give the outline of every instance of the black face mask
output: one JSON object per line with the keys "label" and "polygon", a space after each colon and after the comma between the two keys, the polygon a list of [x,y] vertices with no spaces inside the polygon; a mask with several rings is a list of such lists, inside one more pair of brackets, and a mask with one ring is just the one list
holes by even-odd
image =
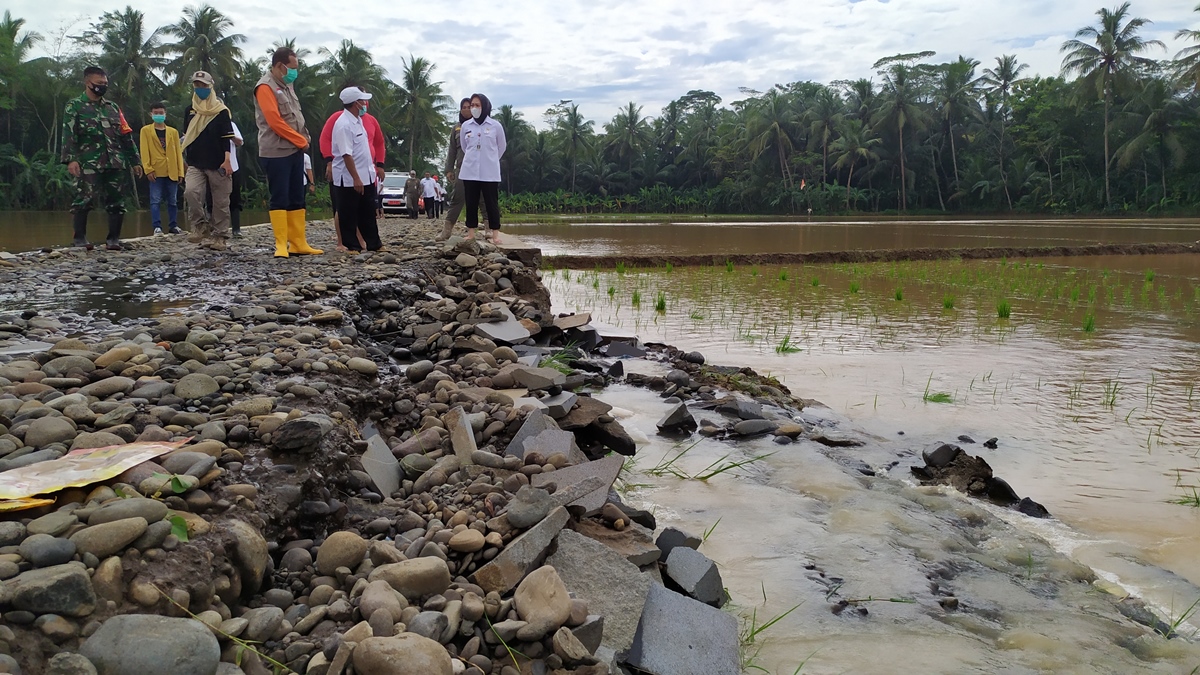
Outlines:
{"label": "black face mask", "polygon": [[103,84],[101,85],[90,85],[91,90],[99,97],[103,97],[107,91],[108,86]]}

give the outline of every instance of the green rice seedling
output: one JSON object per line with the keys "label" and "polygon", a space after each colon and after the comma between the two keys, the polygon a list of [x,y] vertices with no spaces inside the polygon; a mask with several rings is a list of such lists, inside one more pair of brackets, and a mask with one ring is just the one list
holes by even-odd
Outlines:
{"label": "green rice seedling", "polygon": [[997,305],[997,317],[1003,319],[1008,319],[1011,315],[1011,305],[1007,299],[1001,299]]}
{"label": "green rice seedling", "polygon": [[758,266],[752,266],[751,273],[751,277],[755,277],[759,276],[759,271],[757,267]]}
{"label": "green rice seedling", "polygon": [[820,282],[819,278],[814,276],[811,280],[811,286],[815,287],[819,287],[820,283]]}
{"label": "green rice seedling", "polygon": [[639,289],[634,289],[633,294],[632,292],[631,302],[634,307],[640,307],[641,301],[641,295]]}
{"label": "green rice seedling", "polygon": [[802,351],[802,348],[792,341],[791,336],[785,336],[779,344],[775,348],[776,353],[782,354],[795,353]]}
{"label": "green rice seedling", "polygon": [[728,454],[715,461],[703,470],[694,475],[690,476],[691,479],[703,482],[722,474],[765,459],[776,453],[773,452],[754,456],[743,460],[735,461],[726,461],[730,455]]}
{"label": "green rice seedling", "polygon": [[931,393],[930,389],[932,377],[932,372],[927,381],[927,385],[922,398],[925,403],[953,403],[953,398],[949,393],[941,392]]}
{"label": "green rice seedling", "polygon": [[782,270],[778,277],[779,281],[783,282],[787,282],[789,278],[786,270]]}
{"label": "green rice seedling", "polygon": [[665,313],[667,308],[665,292],[659,291],[657,294],[655,304],[655,311],[661,314]]}
{"label": "green rice seedling", "polygon": [[701,312],[697,310],[693,310],[689,315],[692,320],[697,321],[702,321],[705,319],[705,315],[701,313]]}
{"label": "green rice seedling", "polygon": [[943,308],[949,310],[954,308],[955,302],[955,296],[952,294],[945,294],[943,298]]}
{"label": "green rice seedling", "polygon": [[669,274],[673,272],[674,268],[672,262],[668,261],[665,266],[665,272]]}
{"label": "green rice seedling", "polygon": [[903,301],[904,295],[902,288],[897,288],[894,293],[894,297],[897,302]]}
{"label": "green rice seedling", "polygon": [[727,259],[725,263],[726,272],[731,274],[734,270],[734,263],[730,260]]}
{"label": "green rice seedling", "polygon": [[1095,318],[1094,313],[1088,313],[1084,318],[1082,330],[1086,333],[1091,333],[1095,331]]}
{"label": "green rice seedling", "polygon": [[1144,276],[1146,283],[1153,283],[1155,279],[1155,271],[1152,269],[1146,269]]}
{"label": "green rice seedling", "polygon": [[553,369],[565,375],[572,373],[573,369],[568,365],[569,359],[566,351],[560,351],[547,356],[543,357],[540,362],[541,367]]}
{"label": "green rice seedling", "polygon": [[859,292],[861,287],[859,281],[851,281],[849,287],[850,293],[855,294]]}
{"label": "green rice seedling", "polygon": [[625,262],[620,261],[616,263],[615,269],[618,274],[623,275],[627,272],[627,267]]}
{"label": "green rice seedling", "polygon": [[1079,299],[1080,295],[1080,288],[1076,286],[1071,289],[1070,295],[1070,299],[1072,303],[1077,303]]}
{"label": "green rice seedling", "polygon": [[593,278],[592,287],[597,290],[600,288],[600,281],[598,276],[597,276]]}
{"label": "green rice seedling", "polygon": [[[646,471],[647,474],[658,477],[670,475],[679,478],[686,479],[690,477],[689,475],[676,466],[676,462],[680,459],[699,443],[698,440],[687,447],[682,449],[673,457],[671,457],[671,450],[668,450],[656,465]],[[671,449],[679,448],[678,444]]]}
{"label": "green rice seedling", "polygon": [[[756,607],[749,616],[742,613],[739,632],[739,650],[742,672],[747,672],[752,670],[767,673],[771,672],[756,663],[757,658],[763,647],[760,641],[762,633],[770,628],[801,606],[798,604],[790,609],[764,623],[758,624]],[[765,606],[766,600],[765,585],[763,591]],[[796,674],[803,667],[802,663]]]}
{"label": "green rice seedling", "polygon": [[1104,394],[1103,405],[1111,409],[1115,407],[1118,395],[1121,387],[1118,381],[1113,380],[1105,383],[1104,388]]}
{"label": "green rice seedling", "polygon": [[1190,488],[1191,494],[1187,494],[1168,500],[1168,503],[1195,508],[1200,508],[1200,492],[1194,487]]}
{"label": "green rice seedling", "polygon": [[615,295],[616,291],[616,287],[611,285],[607,287],[607,295],[611,298]]}

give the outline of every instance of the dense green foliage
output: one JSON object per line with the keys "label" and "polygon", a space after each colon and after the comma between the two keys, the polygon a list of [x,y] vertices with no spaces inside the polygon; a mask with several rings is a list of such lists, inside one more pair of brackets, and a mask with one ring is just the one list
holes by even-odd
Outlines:
{"label": "dense green foliage", "polygon": [[[504,209],[524,213],[601,212],[708,213],[830,213],[860,211],[995,212],[1193,212],[1200,204],[1200,30],[1183,30],[1177,35],[1191,45],[1172,58],[1159,43],[1138,35],[1149,21],[1133,15],[1128,4],[1096,12],[1096,20],[1063,45],[1062,76],[1025,78],[1019,57],[1005,54],[986,64],[966,56],[939,63],[931,51],[899,55],[879,60],[871,77],[825,84],[807,81],[775,86],[726,104],[712,91],[694,90],[672,101],[654,118],[632,101],[603,125],[586,118],[579,105],[568,101],[548,108],[540,130],[507,104],[494,113],[509,133],[509,149],[503,160]],[[43,38],[6,13],[0,25],[0,161],[0,207],[61,208],[69,181],[57,160],[59,118],[65,99],[78,94],[81,66],[94,61],[110,70],[113,94],[135,127],[148,121],[148,103],[162,98],[176,121],[187,99],[188,74],[199,67],[215,73],[220,91],[245,130],[253,119],[252,85],[262,73],[266,59],[245,57],[230,20],[208,5],[188,8],[178,23],[151,31],[133,8],[103,14],[83,35],[46,41],[53,56],[30,59],[30,50]],[[371,109],[388,136],[390,168],[437,169],[456,108],[433,77],[433,63],[411,56],[396,82],[362,49],[346,39],[334,50],[302,51],[298,90],[313,130],[337,107],[335,92],[350,81],[376,93]]]}

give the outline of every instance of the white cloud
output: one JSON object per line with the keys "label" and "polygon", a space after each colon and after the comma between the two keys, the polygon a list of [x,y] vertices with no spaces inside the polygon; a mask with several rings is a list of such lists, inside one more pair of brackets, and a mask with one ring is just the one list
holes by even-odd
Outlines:
{"label": "white cloud", "polygon": [[[1000,54],[1013,53],[1030,66],[1029,74],[1056,75],[1062,59],[1058,47],[1080,27],[1095,23],[1098,0],[813,0],[781,2],[737,2],[702,0],[580,2],[575,0],[475,3],[443,2],[397,3],[384,0],[279,3],[255,0],[239,3],[216,0],[212,4],[235,20],[236,30],[248,36],[247,51],[258,54],[280,37],[298,37],[300,44],[313,50],[349,38],[370,51],[397,78],[409,53],[433,60],[447,93],[454,99],[479,90],[498,103],[512,103],[533,122],[540,123],[542,110],[564,98],[573,99],[588,116],[602,123],[628,101],[637,101],[649,115],[690,89],[711,89],[728,101],[740,98],[738,87],[764,90],[772,85],[807,79],[826,81],[872,76],[871,65],[879,58],[902,52],[934,50],[938,61],[967,55],[989,67]],[[1142,35],[1168,44],[1157,56],[1173,56],[1183,45],[1172,38],[1179,28],[1200,26],[1190,0],[1136,0],[1132,14],[1156,21]],[[10,10],[44,34],[81,17],[80,27],[102,10],[83,0],[9,0]],[[185,3],[177,0],[129,0],[146,13],[149,26],[174,22]]]}

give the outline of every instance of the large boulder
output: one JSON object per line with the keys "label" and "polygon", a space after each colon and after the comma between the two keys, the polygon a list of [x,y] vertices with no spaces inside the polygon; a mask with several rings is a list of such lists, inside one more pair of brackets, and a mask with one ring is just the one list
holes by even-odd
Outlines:
{"label": "large boulder", "polygon": [[374,569],[367,578],[370,583],[379,580],[385,581],[411,601],[416,601],[422,597],[442,593],[450,586],[451,578],[446,561],[436,557],[422,557],[405,561],[383,565]]}
{"label": "large boulder", "polygon": [[452,660],[444,647],[436,641],[411,633],[403,633],[394,637],[371,637],[360,642],[353,653],[353,664],[356,672],[360,675],[450,675],[454,672]]}
{"label": "large boulder", "polygon": [[221,652],[216,638],[208,627],[196,620],[152,615],[128,614],[109,618],[84,644],[79,651],[96,666],[98,675],[126,675],[140,673],[169,673],[173,675],[214,675],[217,671]]}
{"label": "large boulder", "polygon": [[90,615],[95,608],[96,598],[90,578],[85,567],[80,563],[67,563],[60,565],[28,571],[0,585],[0,603],[37,614],[55,614],[79,617]]}

